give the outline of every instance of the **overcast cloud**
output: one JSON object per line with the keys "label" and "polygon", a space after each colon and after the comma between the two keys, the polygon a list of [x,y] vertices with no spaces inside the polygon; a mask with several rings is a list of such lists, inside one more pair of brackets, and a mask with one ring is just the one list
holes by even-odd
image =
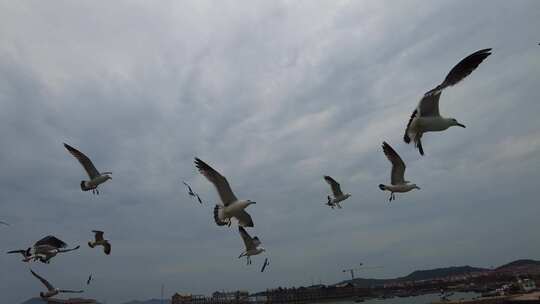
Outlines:
{"label": "overcast cloud", "polygon": [[[416,269],[468,264],[487,267],[520,258],[539,258],[538,184],[540,164],[540,103],[538,92],[540,69],[540,1],[383,1],[0,1],[0,217],[12,226],[0,227],[1,251],[24,248],[45,235],[55,234],[71,245],[82,245],[79,251],[57,257],[50,265],[32,264],[33,269],[61,288],[86,289],[86,296],[113,303],[159,296],[161,284],[165,284],[167,297],[177,291],[208,294],[218,289],[259,291],[272,287],[336,282],[348,278],[340,270],[360,264],[385,266],[358,275],[383,278],[404,275]],[[465,82],[442,93],[441,114],[456,117],[468,127],[424,136],[425,158],[402,140],[405,124],[422,94],[439,83],[454,64],[473,51],[492,46],[494,52]],[[236,258],[243,248],[237,230],[215,226],[211,208],[219,200],[213,187],[192,165],[196,155],[227,176],[237,196],[259,202],[248,208],[256,224],[251,233],[260,237],[272,263],[265,273],[258,273],[264,257],[255,257],[251,267]],[[18,256],[0,254],[0,293],[5,303],[18,303],[37,295],[42,287]],[[408,164],[407,177],[423,189],[398,196],[391,205],[376,185],[388,182],[390,166],[379,145],[388,140]],[[91,157],[98,169],[113,172],[113,179],[100,187],[100,196],[80,191],[79,182],[86,177],[79,164],[61,145],[66,141]],[[333,175],[352,196],[341,210],[330,210],[323,205],[329,190],[321,176]],[[87,247],[91,229],[103,229],[114,246],[110,257]],[[207,203],[203,208],[187,196],[181,181],[189,181]],[[88,287],[83,284],[91,272],[96,280]]]}

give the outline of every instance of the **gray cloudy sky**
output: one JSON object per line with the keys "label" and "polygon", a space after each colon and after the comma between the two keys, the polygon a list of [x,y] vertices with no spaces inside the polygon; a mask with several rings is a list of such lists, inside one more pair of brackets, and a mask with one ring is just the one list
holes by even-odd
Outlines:
{"label": "gray cloudy sky", "polygon": [[[540,167],[540,105],[538,95],[540,64],[540,1],[381,1],[47,1],[0,1],[0,219],[10,222],[12,227],[0,227],[1,251],[24,247],[47,234],[56,234],[71,245],[82,244],[80,251],[56,258],[50,265],[30,265],[60,288],[86,288],[86,295],[113,303],[159,296],[162,282],[168,295],[177,292],[209,293],[217,289],[258,291],[270,287],[334,282],[348,278],[340,270],[361,263],[385,266],[360,274],[372,277],[402,276],[415,269],[468,264],[488,267],[520,258],[540,258],[537,187]],[[453,128],[444,133],[425,135],[425,158],[402,142],[403,128],[422,94],[440,82],[452,66],[469,53],[490,46],[494,52],[465,82],[444,92],[441,101],[442,114],[457,117],[468,129]],[[264,257],[256,257],[251,267],[236,258],[243,248],[237,231],[215,226],[211,213],[218,194],[192,165],[196,155],[226,175],[238,196],[259,202],[248,208],[257,226],[250,231],[262,239],[272,263],[266,273],[258,273]],[[42,287],[18,256],[0,254],[0,293],[6,303],[17,303],[38,294]],[[394,146],[408,164],[407,176],[423,189],[399,196],[390,206],[377,184],[388,181],[390,166],[379,146],[384,139]],[[112,170],[114,178],[101,187],[101,196],[81,192],[78,182],[86,177],[78,163],[62,147],[64,141],[86,152],[100,170]],[[329,190],[321,175],[331,174],[354,196],[335,212],[322,205]],[[93,229],[103,229],[114,246],[110,257],[85,246]],[[209,204],[202,207],[187,196],[180,180],[188,180]],[[91,272],[96,281],[88,287],[82,285]]]}

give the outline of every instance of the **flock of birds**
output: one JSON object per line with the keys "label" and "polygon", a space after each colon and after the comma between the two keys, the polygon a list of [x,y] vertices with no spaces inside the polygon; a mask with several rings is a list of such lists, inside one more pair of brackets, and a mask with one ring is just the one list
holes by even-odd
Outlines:
{"label": "flock of birds", "polygon": [[[406,127],[404,137],[405,143],[413,142],[420,154],[425,155],[421,140],[424,133],[443,131],[453,126],[466,127],[455,119],[442,117],[439,110],[439,100],[443,90],[460,82],[474,71],[491,53],[491,48],[480,50],[469,55],[452,68],[444,80],[432,90],[426,92],[413,112]],[[238,225],[238,230],[245,248],[238,258],[246,257],[247,264],[251,264],[251,257],[262,253],[266,251],[258,237],[252,237],[245,228],[254,226],[254,222],[250,214],[246,211],[247,207],[257,203],[250,200],[238,199],[227,180],[223,175],[199,158],[195,158],[194,165],[203,176],[215,186],[221,202],[214,207],[213,214],[215,223],[219,226],[231,226],[234,218]],[[39,261],[47,264],[57,255],[77,250],[81,247],[68,248],[66,243],[54,236],[49,235],[36,242],[26,249],[8,251],[9,254],[20,253],[24,262]],[[389,201],[395,200],[395,193],[405,193],[415,189],[421,189],[417,185],[406,180],[404,175],[406,168],[405,163],[396,151],[386,142],[382,142],[382,148],[383,152],[392,165],[390,183],[377,185],[381,190],[390,192]],[[64,147],[78,160],[88,175],[89,179],[80,182],[81,191],[91,191],[95,194],[99,194],[98,186],[113,178],[111,172],[99,172],[88,157],[78,150],[69,145],[64,143]],[[325,175],[324,180],[331,186],[332,196],[328,195],[326,205],[332,208],[342,208],[341,203],[351,197],[351,193],[343,193],[340,184],[332,177]],[[30,269],[31,274],[35,277],[46,287],[47,291],[39,293],[42,298],[49,298],[61,293],[79,293],[83,290],[65,290],[56,288],[43,278]],[[105,239],[103,231],[94,230],[94,240],[88,242],[88,247],[102,246],[105,254],[109,255],[111,251],[111,243]],[[189,196],[196,198],[199,203],[203,205],[203,199],[184,181]],[[262,273],[269,264],[266,258],[261,268]],[[87,285],[91,282],[93,276],[89,275]],[[9,225],[1,220],[0,224]]]}

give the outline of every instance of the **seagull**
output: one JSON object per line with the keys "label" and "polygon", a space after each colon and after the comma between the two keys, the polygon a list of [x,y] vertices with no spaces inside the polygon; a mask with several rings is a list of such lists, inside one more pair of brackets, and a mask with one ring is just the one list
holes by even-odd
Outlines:
{"label": "seagull", "polygon": [[0,224],[8,226],[10,226],[7,222],[1,221],[0,220]]}
{"label": "seagull", "polygon": [[106,172],[100,173],[95,167],[89,158],[81,152],[76,149],[65,143],[64,142],[64,147],[78,160],[85,170],[89,176],[90,180],[86,181],[81,181],[80,186],[82,191],[87,191],[92,190],[92,193],[99,194],[98,186],[103,183],[112,178],[111,176],[112,172]]}
{"label": "seagull", "polygon": [[239,226],[239,232],[243,240],[246,250],[241,254],[240,254],[238,258],[243,258],[241,257],[246,256],[247,260],[247,265],[251,264],[251,256],[260,254],[261,253],[265,251],[265,248],[261,246],[259,247],[261,243],[258,237],[254,237],[252,238],[242,226]]}
{"label": "seagull", "polygon": [[67,247],[67,244],[61,240],[51,235],[49,235],[36,242],[33,246],[25,250],[15,250],[7,252],[8,254],[15,253],[21,253],[24,258],[22,261],[27,262],[34,261],[38,260],[43,263],[50,263],[50,260],[54,257],[59,253],[64,253],[76,250],[80,248],[80,245],[70,249],[63,249]]}
{"label": "seagull", "polygon": [[250,215],[245,210],[245,208],[252,204],[256,204],[257,203],[250,200],[238,200],[231,188],[226,178],[207,164],[198,158],[195,158],[195,165],[202,174],[212,183],[213,183],[217,190],[223,205],[216,205],[214,209],[214,220],[218,226],[231,225],[231,218],[237,218],[239,226],[248,227],[253,227],[254,224]]}
{"label": "seagull", "polygon": [[344,194],[341,189],[340,184],[333,179],[332,177],[328,176],[324,176],[325,181],[330,185],[334,196],[332,200],[331,196],[327,196],[328,202],[327,200],[327,205],[331,206],[333,210],[335,205],[336,206],[341,209],[342,208],[339,203],[345,200],[351,196],[351,194],[349,193]]}
{"label": "seagull", "polygon": [[45,279],[37,274],[31,269],[30,270],[32,274],[32,275],[39,279],[43,285],[47,288],[47,292],[40,292],[40,297],[43,298],[49,298],[56,295],[60,293],[81,293],[85,292],[81,290],[76,291],[70,290],[63,290],[56,288],[52,285]]}
{"label": "seagull", "polygon": [[265,258],[265,260],[261,269],[261,272],[265,272],[264,271],[269,264],[268,259],[269,258]]}
{"label": "seagull", "polygon": [[202,203],[202,201],[200,197],[197,193],[193,192],[193,191],[189,184],[187,184],[184,180],[183,183],[188,189],[188,194],[193,197],[197,198],[198,201],[201,205]]}
{"label": "seagull", "polygon": [[92,231],[95,235],[95,241],[90,241],[89,240],[88,245],[90,248],[94,248],[96,246],[101,246],[105,247],[103,249],[105,254],[108,255],[111,253],[111,246],[108,240],[105,240],[103,237],[104,231],[93,230]]}
{"label": "seagull", "polygon": [[89,285],[92,280],[92,274],[90,274],[87,280],[87,285]]}
{"label": "seagull", "polygon": [[379,188],[384,191],[386,190],[391,192],[390,196],[389,201],[395,200],[395,196],[394,192],[402,193],[410,191],[414,189],[420,189],[416,184],[412,184],[408,181],[404,180],[404,175],[406,167],[404,162],[394,149],[387,143],[383,142],[382,148],[384,153],[388,159],[392,163],[391,180],[391,185],[379,184]]}
{"label": "seagull", "polygon": [[443,131],[452,126],[458,126],[464,128],[466,127],[453,118],[447,118],[440,116],[439,109],[439,100],[442,92],[445,88],[455,85],[472,73],[480,64],[485,59],[490,55],[491,48],[486,48],[478,51],[468,56],[462,60],[449,72],[444,81],[433,89],[424,94],[417,107],[412,114],[405,130],[404,141],[408,143],[413,140],[421,155],[424,155],[421,139],[424,133],[429,132],[434,132]]}

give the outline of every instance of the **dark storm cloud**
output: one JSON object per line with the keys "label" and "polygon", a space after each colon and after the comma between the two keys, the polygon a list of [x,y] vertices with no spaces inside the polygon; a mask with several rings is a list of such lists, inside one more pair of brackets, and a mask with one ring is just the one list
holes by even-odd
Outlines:
{"label": "dark storm cloud", "polygon": [[[71,245],[82,244],[81,251],[56,258],[51,265],[32,266],[60,287],[78,289],[92,272],[95,278],[87,295],[112,302],[159,296],[160,285],[165,283],[167,294],[178,292],[208,293],[218,289],[260,290],[281,285],[302,285],[320,279],[330,284],[344,278],[341,269],[361,263],[385,266],[363,275],[385,277],[402,275],[413,269],[468,264],[483,266],[496,265],[520,257],[538,257],[540,250],[531,232],[538,228],[536,200],[540,143],[537,94],[539,5],[535,1],[507,2],[479,1],[411,2],[367,1],[222,3],[195,1],[191,2],[133,3],[0,3],[0,135],[0,218],[13,224],[1,229],[3,251],[26,246],[49,232],[58,235]],[[237,195],[259,203],[249,208],[256,225],[252,234],[260,236],[273,264],[263,275],[234,258],[243,250],[237,231],[217,228],[211,217],[212,205],[219,200],[212,186],[197,173],[191,161],[197,155],[227,176]],[[426,158],[402,142],[403,129],[420,96],[441,81],[452,66],[472,51],[493,46],[494,54],[460,85],[445,91],[441,98],[441,114],[455,117],[469,128],[425,135]],[[0,290],[6,301],[17,303],[38,294],[40,286],[16,256],[1,255]],[[390,142],[408,164],[407,177],[423,188],[401,196],[390,206],[376,185],[389,179],[390,166],[379,146],[384,139]],[[65,141],[87,154],[99,169],[113,171],[113,179],[102,186],[100,197],[79,191],[79,182],[86,177],[79,164],[61,145]],[[322,177],[325,173],[334,176],[352,196],[340,211],[330,211],[322,205],[329,190]],[[114,246],[111,257],[85,247],[93,229],[103,229]],[[208,203],[203,208],[187,196],[181,181],[186,179]]]}

